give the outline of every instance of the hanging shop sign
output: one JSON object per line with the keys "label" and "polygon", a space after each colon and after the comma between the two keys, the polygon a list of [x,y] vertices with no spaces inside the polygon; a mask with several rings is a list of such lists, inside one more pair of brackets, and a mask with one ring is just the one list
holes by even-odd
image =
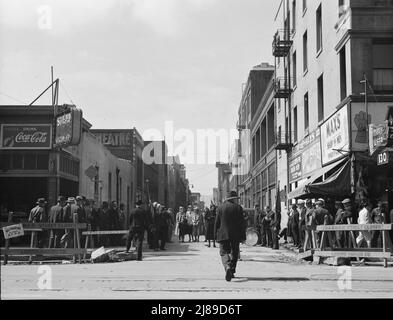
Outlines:
{"label": "hanging shop sign", "polygon": [[322,165],[328,164],[346,155],[349,151],[349,136],[348,113],[348,107],[347,105],[342,108],[336,112],[326,121],[321,125],[321,139],[322,161]]}
{"label": "hanging shop sign", "polygon": [[389,159],[391,158],[391,154],[387,151],[382,151],[384,152],[380,152],[377,157],[377,165],[383,165],[389,163]]}
{"label": "hanging shop sign", "polygon": [[57,115],[55,119],[56,123],[55,142],[55,147],[65,147],[74,145],[78,145],[80,142],[82,130],[82,110],[75,108],[71,108],[65,112]]}
{"label": "hanging shop sign", "polygon": [[22,224],[16,224],[12,225],[6,226],[2,228],[3,230],[4,237],[5,239],[9,239],[19,237],[24,235],[24,231],[23,226]]}
{"label": "hanging shop sign", "polygon": [[370,154],[372,155],[378,148],[387,146],[392,139],[393,137],[389,136],[393,136],[392,131],[393,131],[391,127],[389,127],[387,120],[385,123],[377,125],[373,124],[369,124],[369,146]]}
{"label": "hanging shop sign", "polygon": [[302,158],[301,156],[297,156],[297,157],[290,161],[289,170],[290,177],[290,181],[293,181],[301,178],[302,174]]}
{"label": "hanging shop sign", "polygon": [[52,140],[52,126],[44,124],[2,124],[1,127],[1,140],[0,149],[50,149]]}

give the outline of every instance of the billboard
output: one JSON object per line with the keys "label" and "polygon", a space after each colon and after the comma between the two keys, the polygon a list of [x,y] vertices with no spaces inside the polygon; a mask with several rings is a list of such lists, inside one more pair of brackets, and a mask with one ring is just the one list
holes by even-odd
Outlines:
{"label": "billboard", "polygon": [[342,108],[334,113],[330,118],[321,125],[321,139],[322,161],[322,165],[325,165],[334,161],[346,155],[349,150],[349,132],[348,111],[348,107],[347,105]]}
{"label": "billboard", "polygon": [[0,149],[51,149],[52,145],[52,126],[49,124],[2,124],[1,127],[1,142]]}
{"label": "billboard", "polygon": [[82,111],[79,109],[73,108],[69,110],[56,116],[55,121],[56,125],[55,140],[55,147],[64,147],[72,145],[78,145],[80,141],[81,137],[82,127]]}

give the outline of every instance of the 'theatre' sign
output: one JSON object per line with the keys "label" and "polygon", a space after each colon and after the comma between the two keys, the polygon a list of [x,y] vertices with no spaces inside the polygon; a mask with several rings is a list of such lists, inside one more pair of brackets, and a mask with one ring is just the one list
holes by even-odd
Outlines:
{"label": "'theatre' sign", "polygon": [[55,147],[64,147],[72,145],[78,145],[80,141],[81,137],[82,127],[82,110],[73,108],[56,116],[55,141]]}

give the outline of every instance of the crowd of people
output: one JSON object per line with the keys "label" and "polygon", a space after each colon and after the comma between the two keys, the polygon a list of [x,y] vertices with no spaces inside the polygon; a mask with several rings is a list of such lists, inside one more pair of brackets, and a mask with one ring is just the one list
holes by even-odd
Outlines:
{"label": "crowd of people", "polygon": [[[284,239],[284,243],[291,239],[293,245],[300,249],[304,247],[307,230],[307,226],[327,225],[338,224],[353,224],[392,223],[393,219],[393,208],[389,215],[387,203],[380,200],[374,204],[367,199],[361,200],[359,204],[355,205],[351,199],[326,203],[324,199],[321,198],[314,202],[310,199],[302,200],[298,200],[296,204],[292,204],[288,213],[288,221],[287,226],[280,232],[279,237]],[[274,238],[273,234],[269,227],[271,220],[270,216],[272,215],[270,208],[266,207],[264,211],[259,210],[256,206],[256,225],[261,236],[260,244],[263,246],[273,246]],[[368,248],[377,247],[381,247],[382,243],[381,231],[359,231],[355,240],[358,247],[367,245]],[[344,248],[349,246],[350,236],[349,232],[341,231],[337,231],[333,236],[334,246],[338,248]],[[319,246],[321,239],[321,233],[317,233],[317,245]],[[392,231],[389,236],[393,238]]]}

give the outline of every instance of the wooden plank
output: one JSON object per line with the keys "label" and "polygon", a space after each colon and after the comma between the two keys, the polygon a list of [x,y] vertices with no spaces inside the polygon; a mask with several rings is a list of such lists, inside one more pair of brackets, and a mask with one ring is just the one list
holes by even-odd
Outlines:
{"label": "wooden plank", "polygon": [[[36,228],[48,230],[53,229],[76,229],[74,228],[82,229],[86,229],[88,224],[84,223],[35,223],[22,223],[24,229],[38,229]],[[6,223],[1,223],[0,226],[2,227],[11,225],[16,223],[12,223],[8,222]]]}
{"label": "wooden plank", "polygon": [[128,234],[129,231],[127,230],[109,230],[107,231],[84,231],[83,230],[82,235],[107,235],[124,234]]}
{"label": "wooden plank", "polygon": [[314,255],[322,257],[355,257],[368,258],[366,257],[375,258],[391,258],[391,253],[380,252],[362,251],[316,251],[315,250]]}
{"label": "wooden plank", "polygon": [[317,231],[363,231],[382,230],[391,230],[392,228],[392,224],[369,224],[361,225],[355,224],[352,224],[348,225],[321,225],[317,226]]}
{"label": "wooden plank", "polygon": [[7,254],[11,256],[14,255],[25,255],[29,256],[32,255],[66,255],[83,254],[87,252],[88,251],[82,248],[81,249],[63,248],[9,248],[7,251],[6,248],[0,248],[1,252],[2,256],[3,255]]}

